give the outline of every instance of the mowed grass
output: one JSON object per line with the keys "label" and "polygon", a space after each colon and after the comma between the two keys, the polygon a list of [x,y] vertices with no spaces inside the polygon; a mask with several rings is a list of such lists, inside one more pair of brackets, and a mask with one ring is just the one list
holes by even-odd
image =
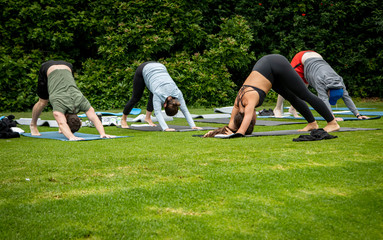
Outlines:
{"label": "mowed grass", "polygon": [[[244,138],[226,140],[218,139],[205,139],[191,136],[205,132],[146,132],[106,127],[107,134],[128,135],[134,137],[108,140],[73,142],[27,138],[0,140],[0,239],[383,239],[383,130],[333,133],[339,138],[324,141],[308,142],[292,142],[298,135]],[[358,127],[383,128],[383,119],[378,120],[340,122],[342,127]],[[256,126],[254,131],[297,129],[305,125],[286,125],[274,127]],[[358,102],[357,107],[375,107],[374,111],[383,111],[383,102]],[[194,114],[212,113],[214,109],[189,109]],[[80,132],[97,134],[95,128],[82,128]],[[12,113],[17,117],[31,117],[31,113]],[[182,118],[168,124],[188,124]],[[42,114],[42,119],[53,119],[50,112]],[[200,126],[223,126],[219,124],[196,123]],[[56,129],[41,126],[39,131],[51,131]],[[29,126],[20,126],[28,132]],[[265,108],[274,107],[266,104]]]}

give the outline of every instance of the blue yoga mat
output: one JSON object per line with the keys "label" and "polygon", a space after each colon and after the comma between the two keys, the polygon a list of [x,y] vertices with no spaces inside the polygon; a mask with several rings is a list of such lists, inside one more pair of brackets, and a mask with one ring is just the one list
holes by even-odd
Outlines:
{"label": "blue yoga mat", "polygon": [[[370,120],[379,119],[382,117],[380,116],[374,116],[376,117],[371,117],[368,119],[359,119],[355,117],[340,117],[345,121],[359,121]],[[295,118],[292,116],[285,116],[281,118],[276,118],[277,119],[289,119],[302,120],[306,120],[303,117]],[[257,118],[275,118],[274,116],[257,116]],[[324,121],[326,120],[322,117],[315,117],[315,120],[320,121]]]}
{"label": "blue yoga mat", "polygon": [[[29,133],[21,133],[22,136],[35,138],[46,139],[52,139],[64,141],[69,141],[64,135],[59,133],[55,131],[51,131],[53,132],[40,132],[41,136],[33,136]],[[81,141],[97,140],[101,140],[100,139],[104,140],[113,139],[113,138],[100,138],[100,136],[98,135],[93,134],[79,133],[77,132],[73,134],[77,137],[80,137],[86,139]],[[122,138],[129,137],[131,136],[116,136],[115,138]]]}
{"label": "blue yoga mat", "polygon": [[[122,116],[123,114],[122,112],[118,113],[104,112],[96,112],[96,114],[102,114],[104,116]],[[129,114],[132,115],[139,115],[141,113],[141,109],[137,108],[133,108]],[[82,114],[80,115],[77,116],[81,118],[87,117],[86,114]]]}
{"label": "blue yoga mat", "polygon": [[[359,114],[367,116],[383,116],[383,112],[381,111],[359,111]],[[353,113],[351,112],[344,112],[340,113],[334,113],[334,115],[353,115]]]}

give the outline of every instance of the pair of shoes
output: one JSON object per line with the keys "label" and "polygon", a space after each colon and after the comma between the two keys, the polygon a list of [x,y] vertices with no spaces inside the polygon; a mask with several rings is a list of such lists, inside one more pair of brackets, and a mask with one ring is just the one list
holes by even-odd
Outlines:
{"label": "pair of shoes", "polygon": [[268,109],[268,110],[266,109],[262,109],[264,110],[259,111],[259,115],[262,116],[274,116],[274,113],[272,109]]}

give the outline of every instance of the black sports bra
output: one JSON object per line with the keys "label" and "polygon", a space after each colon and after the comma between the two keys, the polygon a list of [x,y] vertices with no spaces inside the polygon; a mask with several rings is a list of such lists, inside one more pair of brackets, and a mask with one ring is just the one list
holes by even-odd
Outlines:
{"label": "black sports bra", "polygon": [[[259,101],[256,107],[261,106],[266,96],[266,93],[262,90],[254,86],[248,85],[243,85],[239,91],[237,98],[237,106],[239,109],[239,103],[241,103],[242,107],[246,107],[243,104],[242,99],[245,93],[252,91],[257,91],[259,95]],[[253,88],[251,89],[246,91],[246,88]]]}

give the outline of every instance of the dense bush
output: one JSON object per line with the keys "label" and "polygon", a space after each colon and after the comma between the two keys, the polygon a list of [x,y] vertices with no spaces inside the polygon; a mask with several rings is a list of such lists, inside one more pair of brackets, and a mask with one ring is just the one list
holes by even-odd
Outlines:
{"label": "dense bush", "polygon": [[133,75],[137,66],[144,61],[153,60],[164,63],[184,94],[188,104],[208,106],[228,105],[233,102],[237,88],[246,78],[256,60],[265,54],[279,53],[290,59],[299,51],[309,49],[318,50],[344,79],[351,95],[357,97],[383,97],[382,78],[383,50],[383,22],[382,17],[383,9],[379,1],[335,1],[287,1],[209,0],[194,1],[176,0],[140,0],[124,1],[112,0],[88,1],[84,0],[60,1],[50,0],[30,1],[0,0],[2,12],[0,16],[0,99],[2,103],[0,110],[20,111],[30,109],[37,99],[36,93],[37,73],[41,63],[50,59],[63,59],[74,63],[78,85],[96,109],[122,108],[131,95]]}

